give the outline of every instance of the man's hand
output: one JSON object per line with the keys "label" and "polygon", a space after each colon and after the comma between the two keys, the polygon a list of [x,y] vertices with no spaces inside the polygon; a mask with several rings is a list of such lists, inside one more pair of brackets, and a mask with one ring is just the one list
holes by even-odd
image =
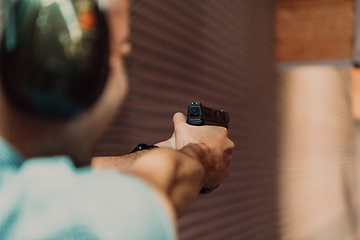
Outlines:
{"label": "man's hand", "polygon": [[174,124],[174,132],[173,136],[176,149],[181,149],[190,144],[198,144],[202,147],[202,152],[199,158],[205,169],[204,188],[210,188],[210,189],[218,187],[229,175],[229,166],[231,161],[234,144],[228,137],[228,131],[225,127],[211,126],[194,126],[187,124],[185,115],[181,113],[176,113],[173,118]]}
{"label": "man's hand", "polygon": [[229,174],[229,167],[232,155],[234,144],[228,137],[228,132],[226,128],[214,126],[192,126],[187,124],[185,116],[181,113],[176,113],[173,118],[174,122],[174,134],[170,139],[157,145],[163,147],[149,151],[138,159],[134,163],[127,171],[144,179],[154,187],[165,200],[175,210],[177,218],[183,215],[194,203],[200,191],[203,187],[212,189],[218,187]]}

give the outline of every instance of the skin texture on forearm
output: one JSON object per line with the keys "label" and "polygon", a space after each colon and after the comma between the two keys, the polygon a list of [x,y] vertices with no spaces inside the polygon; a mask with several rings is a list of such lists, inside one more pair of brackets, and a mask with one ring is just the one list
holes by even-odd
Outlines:
{"label": "skin texture on forearm", "polygon": [[207,176],[206,171],[200,160],[198,158],[201,154],[201,147],[200,147],[194,145],[186,147],[178,151],[167,148],[155,149],[140,157],[132,166],[125,170],[125,172],[135,175],[143,179],[158,191],[162,193],[161,195],[166,197],[165,201],[170,201],[172,207],[176,213],[177,218],[178,217],[182,216],[194,203],[198,196],[202,186],[206,180],[205,176]]}
{"label": "skin texture on forearm", "polygon": [[161,198],[165,197],[164,202],[169,202],[170,207],[175,211],[177,217],[182,216],[193,204],[197,198],[202,186],[209,178],[209,168],[205,178],[205,169],[201,159],[204,154],[202,154],[204,147],[197,144],[191,144],[178,151],[167,148],[140,151],[122,156],[106,157],[95,157],[92,161],[91,166],[95,168],[106,168],[126,172],[141,178],[153,187],[159,194]]}
{"label": "skin texture on forearm", "polygon": [[142,156],[148,152],[148,150],[144,150],[136,152],[120,156],[112,156],[96,157],[92,158],[91,165],[92,168],[96,168],[111,169],[122,171],[127,169],[132,166],[132,165],[138,158]]}
{"label": "skin texture on forearm", "polygon": [[193,204],[197,198],[202,187],[212,189],[216,188],[226,179],[229,174],[229,168],[234,144],[228,137],[228,133],[227,128],[211,126],[191,126],[186,123],[186,117],[180,113],[176,113],[173,118],[174,124],[174,135],[169,139],[156,145],[160,147],[149,151],[145,150],[119,157],[111,157],[93,158],[92,167],[98,167],[116,169],[136,176],[143,179],[158,192],[160,197],[170,210],[170,212],[176,212],[177,217],[182,216]]}
{"label": "skin texture on forearm", "polygon": [[[130,167],[138,158],[142,156],[148,152],[148,150],[143,150],[135,152],[120,156],[111,156],[93,157],[91,163],[91,167],[96,168],[114,169],[122,171]],[[163,148],[165,147],[167,148],[171,148],[175,149],[175,142],[174,144],[175,139],[174,134],[170,139],[154,144],[155,146]]]}

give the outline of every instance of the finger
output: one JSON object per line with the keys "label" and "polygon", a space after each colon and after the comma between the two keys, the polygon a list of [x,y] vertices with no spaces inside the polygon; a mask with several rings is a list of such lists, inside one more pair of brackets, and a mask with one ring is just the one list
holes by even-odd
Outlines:
{"label": "finger", "polygon": [[234,149],[235,145],[235,144],[232,140],[228,139],[229,144],[229,148]]}
{"label": "finger", "polygon": [[175,113],[173,117],[174,127],[176,128],[177,125],[183,122],[186,123],[186,118],[184,114],[180,112],[176,112],[178,113]]}
{"label": "finger", "polygon": [[155,146],[162,147],[166,147],[176,149],[175,140],[175,136],[173,132],[173,135],[167,140],[154,144]]}

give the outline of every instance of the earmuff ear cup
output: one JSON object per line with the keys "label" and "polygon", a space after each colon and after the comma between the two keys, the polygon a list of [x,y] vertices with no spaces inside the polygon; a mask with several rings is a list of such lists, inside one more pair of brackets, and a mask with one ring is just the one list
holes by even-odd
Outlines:
{"label": "earmuff ear cup", "polygon": [[30,1],[20,1],[14,4],[15,24],[7,20],[6,27],[15,26],[12,31],[16,33],[16,44],[11,48],[7,43],[10,37],[7,29],[1,42],[0,59],[1,79],[5,94],[11,103],[22,110],[34,114],[38,114],[58,119],[64,119],[74,117],[92,106],[101,94],[106,82],[109,72],[109,35],[107,23],[104,13],[100,11],[95,1],[88,0],[68,1],[43,1],[34,0]]}

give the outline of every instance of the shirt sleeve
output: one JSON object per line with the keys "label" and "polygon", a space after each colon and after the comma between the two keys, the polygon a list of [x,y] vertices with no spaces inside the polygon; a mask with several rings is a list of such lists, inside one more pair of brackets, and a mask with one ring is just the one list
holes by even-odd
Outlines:
{"label": "shirt sleeve", "polygon": [[[141,180],[131,175],[105,171],[94,171],[83,179],[89,185],[87,189],[83,188],[82,200],[85,212],[79,212],[78,216],[86,217],[79,222],[88,221],[85,219],[92,219],[92,223],[88,225],[94,226],[94,232],[100,235],[102,239],[126,239],[152,239],[156,240],[167,239],[176,239],[174,227],[169,214],[161,204],[158,197],[151,187]],[[95,188],[97,193],[93,200],[89,200],[90,196],[93,196]],[[91,216],[95,213],[95,217]]]}
{"label": "shirt sleeve", "polygon": [[0,218],[0,235],[1,233],[1,224],[6,223],[7,229],[2,239],[135,239],[152,239],[156,240],[169,239],[177,239],[175,228],[169,214],[159,200],[155,192],[143,181],[133,176],[112,171],[87,169],[77,170],[66,156],[57,158],[30,160],[23,165],[18,173],[10,178],[0,189],[0,196],[6,196],[8,205],[0,206],[0,212],[2,207],[7,209],[7,214]]}

